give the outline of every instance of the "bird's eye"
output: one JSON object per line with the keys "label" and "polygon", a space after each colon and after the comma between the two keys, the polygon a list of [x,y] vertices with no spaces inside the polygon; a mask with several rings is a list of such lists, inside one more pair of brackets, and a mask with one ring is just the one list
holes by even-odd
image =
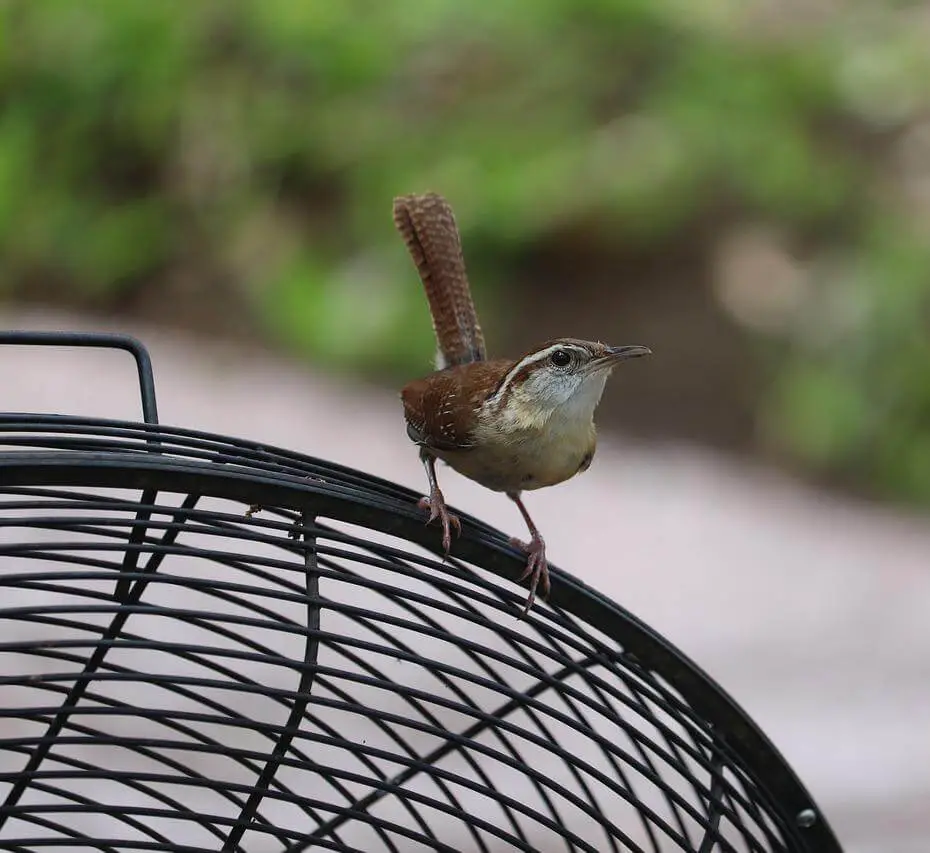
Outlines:
{"label": "bird's eye", "polygon": [[566,350],[558,349],[551,354],[550,359],[553,365],[560,367],[566,367],[571,361],[571,355]]}

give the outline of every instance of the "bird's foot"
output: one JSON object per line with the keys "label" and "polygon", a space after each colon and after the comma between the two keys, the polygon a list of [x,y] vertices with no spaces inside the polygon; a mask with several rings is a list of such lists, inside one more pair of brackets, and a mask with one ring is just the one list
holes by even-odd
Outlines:
{"label": "bird's foot", "polygon": [[537,533],[528,543],[514,538],[510,540],[511,545],[527,553],[527,564],[519,579],[520,583],[530,577],[530,591],[523,612],[523,617],[528,614],[535,600],[538,586],[543,597],[547,597],[550,590],[550,581],[544,540]]}
{"label": "bird's foot", "polygon": [[426,523],[430,525],[436,518],[440,520],[443,532],[442,537],[442,544],[447,555],[451,548],[451,528],[455,528],[459,535],[461,531],[461,522],[457,516],[449,512],[442,493],[438,488],[433,488],[429,497],[421,498],[418,503],[419,509],[429,510],[429,518]]}

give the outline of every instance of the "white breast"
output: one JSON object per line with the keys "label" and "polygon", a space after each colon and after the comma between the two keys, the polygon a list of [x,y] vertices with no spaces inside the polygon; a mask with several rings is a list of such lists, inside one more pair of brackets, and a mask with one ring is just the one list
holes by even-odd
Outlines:
{"label": "white breast", "polygon": [[541,405],[538,396],[533,398],[531,389],[521,388],[505,403],[503,412],[490,409],[479,415],[474,434],[474,445],[470,450],[441,454],[442,458],[462,474],[493,490],[502,491],[530,490],[563,482],[587,467],[595,449],[596,437],[593,415],[604,389],[606,374],[592,375],[566,399],[552,405],[547,398]]}

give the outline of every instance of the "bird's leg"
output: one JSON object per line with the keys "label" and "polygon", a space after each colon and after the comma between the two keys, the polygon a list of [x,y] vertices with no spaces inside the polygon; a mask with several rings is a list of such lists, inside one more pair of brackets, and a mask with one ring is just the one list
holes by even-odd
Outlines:
{"label": "bird's leg", "polygon": [[447,555],[451,548],[451,528],[455,527],[457,532],[461,533],[461,524],[459,518],[449,512],[442,492],[439,487],[435,469],[435,457],[426,450],[421,448],[420,457],[426,470],[430,488],[429,498],[421,498],[417,505],[422,509],[428,509],[430,514],[427,525],[438,518],[441,522],[443,531],[442,540],[444,549]]}
{"label": "bird's leg", "polygon": [[526,567],[518,581],[522,581],[530,577],[530,590],[524,610],[523,615],[527,615],[535,600],[537,587],[541,585],[541,593],[544,597],[548,595],[550,588],[549,574],[544,541],[523,503],[519,492],[507,492],[508,497],[516,503],[527,525],[531,538],[529,542],[525,543],[516,539],[511,539],[511,544],[526,552],[528,556]]}

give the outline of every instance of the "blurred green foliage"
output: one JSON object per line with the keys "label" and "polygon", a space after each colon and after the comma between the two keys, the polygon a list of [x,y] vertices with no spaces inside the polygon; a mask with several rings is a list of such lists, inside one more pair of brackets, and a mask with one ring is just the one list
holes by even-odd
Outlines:
{"label": "blurred green foliage", "polygon": [[0,294],[54,293],[88,305],[122,305],[148,287],[176,294],[191,280],[223,310],[243,310],[273,341],[345,365],[421,366],[432,345],[420,294],[388,223],[389,200],[399,192],[436,187],[454,199],[475,280],[488,290],[501,285],[510,267],[557,231],[583,221],[600,243],[667,244],[717,210],[733,210],[741,220],[772,223],[804,250],[804,296],[785,320],[760,331],[775,379],[760,406],[761,435],[816,469],[850,474],[884,493],[930,504],[930,262],[925,228],[905,189],[912,177],[896,165],[896,145],[930,103],[928,26],[904,3],[815,14],[766,2],[658,0],[505,0],[484,4],[444,0],[339,0],[7,0],[0,5]]}

